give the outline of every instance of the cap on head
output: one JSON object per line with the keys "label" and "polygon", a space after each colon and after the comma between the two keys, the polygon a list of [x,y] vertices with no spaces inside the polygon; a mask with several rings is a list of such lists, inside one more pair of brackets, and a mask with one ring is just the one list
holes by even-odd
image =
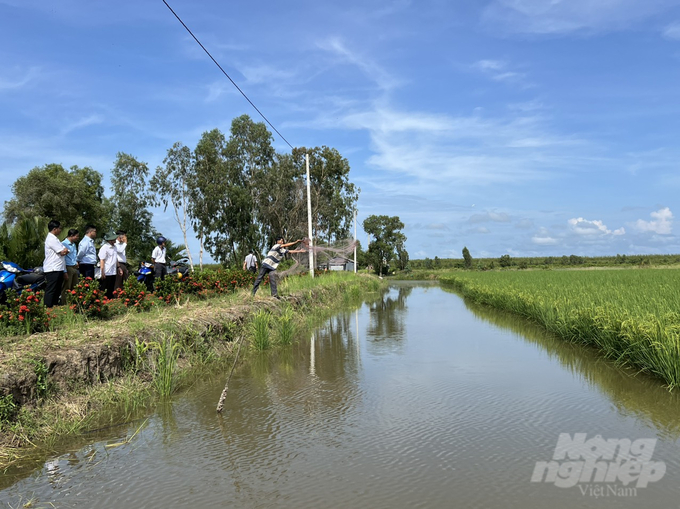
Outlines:
{"label": "cap on head", "polygon": [[104,240],[107,241],[114,241],[117,239],[117,235],[115,233],[111,232],[104,234]]}

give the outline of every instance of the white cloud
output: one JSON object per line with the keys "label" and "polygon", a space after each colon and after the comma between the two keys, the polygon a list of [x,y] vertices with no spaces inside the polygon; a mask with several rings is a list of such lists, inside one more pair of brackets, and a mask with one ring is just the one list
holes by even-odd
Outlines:
{"label": "white cloud", "polygon": [[545,236],[535,235],[531,239],[534,244],[541,245],[553,245],[557,244],[558,240],[554,238],[549,236]]}
{"label": "white cloud", "polygon": [[39,68],[35,67],[31,67],[28,71],[22,72],[17,69],[13,71],[5,70],[6,76],[0,76],[0,91],[7,90],[13,90],[22,88],[35,80],[39,77]]}
{"label": "white cloud", "polygon": [[490,211],[483,213],[479,214],[475,214],[470,217],[468,221],[470,223],[494,222],[498,222],[505,223],[510,222],[510,217],[505,213],[501,213]]}
{"label": "white cloud", "polygon": [[625,234],[625,230],[623,227],[612,231],[600,220],[588,220],[580,217],[578,218],[573,218],[568,220],[568,224],[572,232],[584,236],[589,236],[612,235],[617,236]]}
{"label": "white cloud", "polygon": [[496,81],[503,82],[512,82],[525,84],[524,81],[526,77],[525,73],[518,72],[510,69],[507,62],[496,60],[481,60],[472,65],[474,69],[479,71]]}
{"label": "white cloud", "polygon": [[577,31],[599,32],[625,29],[670,7],[678,4],[677,0],[508,0],[494,0],[488,5],[483,14],[483,20],[492,27],[501,28],[508,32],[543,34],[565,34]]}
{"label": "white cloud", "polygon": [[634,228],[641,232],[651,232],[662,235],[667,235],[672,232],[673,220],[673,215],[669,207],[665,207],[649,215],[654,219],[647,221],[640,219],[634,223]]}
{"label": "white cloud", "polygon": [[670,24],[666,26],[662,32],[663,37],[673,40],[680,40],[680,20]]}

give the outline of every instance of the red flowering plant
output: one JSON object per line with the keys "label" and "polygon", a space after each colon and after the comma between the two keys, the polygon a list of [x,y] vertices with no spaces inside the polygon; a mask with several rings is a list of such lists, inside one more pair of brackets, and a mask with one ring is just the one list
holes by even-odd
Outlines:
{"label": "red flowering plant", "polygon": [[52,316],[46,309],[42,300],[43,296],[43,292],[39,291],[35,292],[30,289],[25,289],[22,293],[18,295],[12,290],[7,290],[7,300],[5,306],[0,307],[0,321],[7,326],[25,330],[26,334],[30,334],[34,332],[42,332],[48,330]]}
{"label": "red flowering plant", "polygon": [[168,275],[162,280],[158,278],[155,281],[155,295],[161,300],[168,304],[175,300],[179,300],[184,291],[183,284],[177,276],[173,275]]}
{"label": "red flowering plant", "polygon": [[99,288],[99,281],[89,278],[80,279],[74,290],[67,292],[67,298],[70,309],[76,312],[89,317],[104,318],[108,316],[108,309],[106,305],[108,302],[104,291]]}
{"label": "red flowering plant", "polygon": [[125,282],[122,288],[114,291],[114,294],[125,307],[139,311],[137,312],[148,311],[152,306],[151,295],[148,291],[145,284],[138,281],[133,277],[129,277]]}

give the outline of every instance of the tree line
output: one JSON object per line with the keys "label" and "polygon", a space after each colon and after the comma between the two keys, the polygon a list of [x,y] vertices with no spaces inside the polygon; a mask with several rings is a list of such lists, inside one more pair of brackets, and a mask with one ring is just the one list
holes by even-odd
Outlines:
{"label": "tree line", "polygon": [[[32,169],[28,174],[17,179],[12,186],[13,197],[6,202],[3,213],[4,223],[0,228],[0,255],[21,264],[23,246],[30,244],[40,257],[48,219],[58,219],[66,229],[76,228],[83,232],[85,225],[93,224],[100,232],[122,230],[128,232],[128,257],[137,260],[147,259],[159,233],[153,226],[151,208],[159,206],[173,215],[183,234],[185,246],[193,228],[199,241],[198,261],[201,266],[204,250],[220,263],[226,265],[239,264],[250,249],[261,253],[278,233],[290,239],[307,237],[307,214],[305,154],[309,155],[312,215],[312,230],[315,241],[329,243],[349,237],[359,190],[349,179],[350,164],[336,149],[327,147],[297,147],[289,154],[279,153],[272,147],[273,136],[262,122],[256,123],[247,114],[233,119],[228,137],[217,128],[204,133],[193,150],[179,142],[169,148],[162,164],[152,171],[147,164],[130,154],[118,152],[111,173],[111,194],[106,196],[101,173],[89,167],[72,166],[68,169],[54,163]],[[193,265],[192,253],[186,250]]]}

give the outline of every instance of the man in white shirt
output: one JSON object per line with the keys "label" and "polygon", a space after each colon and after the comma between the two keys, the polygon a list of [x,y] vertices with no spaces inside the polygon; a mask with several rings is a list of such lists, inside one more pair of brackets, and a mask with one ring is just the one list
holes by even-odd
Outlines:
{"label": "man in white shirt", "polygon": [[251,250],[245,258],[243,265],[243,270],[247,270],[256,274],[258,266],[257,259],[252,250]]}
{"label": "man in white shirt", "polygon": [[155,266],[154,271],[154,277],[163,280],[167,274],[166,257],[166,240],[163,236],[157,238],[157,245],[154,249],[151,256],[152,262]]}
{"label": "man in white shirt", "polygon": [[48,223],[48,232],[45,242],[44,248],[45,258],[43,264],[43,269],[46,280],[46,286],[44,298],[45,307],[51,308],[58,303],[63,282],[67,276],[65,261],[65,255],[69,253],[69,249],[67,248],[59,241],[58,237],[62,229],[59,221],[53,220]]}
{"label": "man in white shirt", "polygon": [[118,236],[115,245],[116,248],[119,273],[116,277],[115,288],[117,290],[122,288],[125,281],[129,277],[129,272],[126,255],[127,239],[126,232],[122,230],[118,230],[116,233]]}
{"label": "man in white shirt", "polygon": [[106,293],[107,299],[112,299],[116,277],[118,270],[117,253],[113,243],[117,240],[117,235],[113,233],[107,233],[104,237],[105,241],[99,251],[100,269],[101,275],[100,286]]}

